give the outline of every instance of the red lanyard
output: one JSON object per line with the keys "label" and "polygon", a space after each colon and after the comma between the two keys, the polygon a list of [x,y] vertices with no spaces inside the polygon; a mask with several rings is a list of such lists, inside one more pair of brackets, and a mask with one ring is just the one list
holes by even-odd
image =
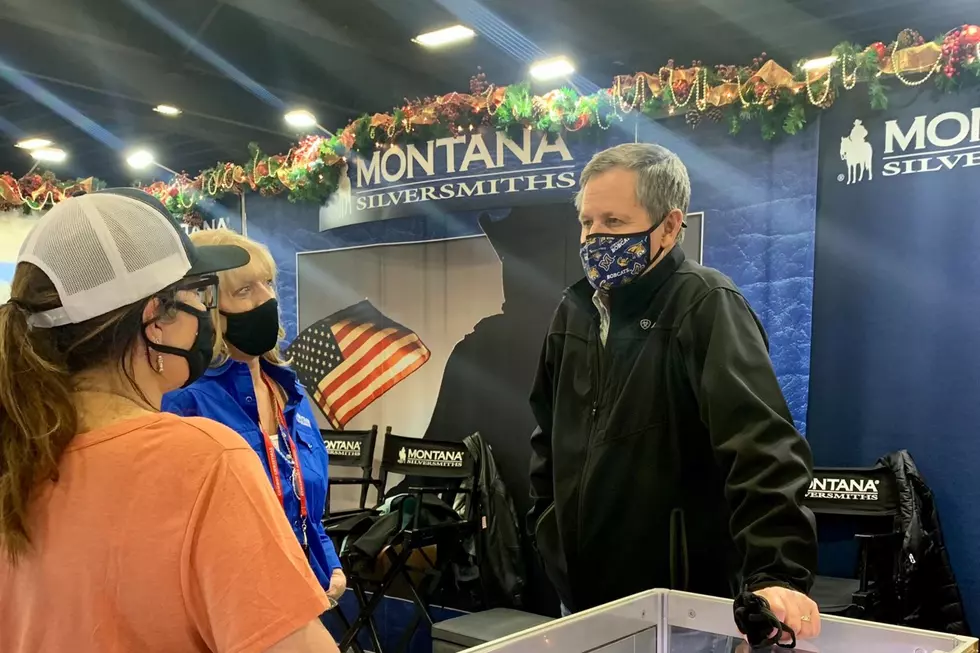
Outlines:
{"label": "red lanyard", "polygon": [[[285,439],[291,451],[294,476],[294,488],[300,503],[300,515],[302,523],[303,545],[304,552],[308,550],[307,529],[308,513],[307,500],[297,448],[294,439],[290,437],[287,423],[279,400],[279,396],[271,382],[266,375],[262,373],[262,379],[268,390],[270,398],[276,409],[279,426],[279,432],[280,438]],[[285,510],[284,494],[278,468],[276,449],[269,434],[261,426],[260,419],[260,427],[263,437],[274,490],[281,505]]]}

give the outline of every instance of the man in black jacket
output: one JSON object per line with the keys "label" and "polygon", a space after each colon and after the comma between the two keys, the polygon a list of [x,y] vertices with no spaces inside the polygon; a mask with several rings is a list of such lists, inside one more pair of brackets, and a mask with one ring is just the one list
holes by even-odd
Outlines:
{"label": "man in black jacket", "polygon": [[626,144],[598,153],[583,171],[576,203],[581,221],[581,255],[587,278],[568,289],[554,316],[541,357],[530,403],[538,424],[532,438],[530,527],[544,564],[566,611],[581,610],[652,588],[671,588],[724,597],[746,590],[765,596],[776,615],[804,639],[819,633],[818,607],[807,596],[818,559],[814,519],[802,503],[813,472],[808,443],[795,429],[768,355],[768,343],[761,324],[730,278],[686,259],[678,244],[691,195],[687,170],[674,153],[653,144]]}

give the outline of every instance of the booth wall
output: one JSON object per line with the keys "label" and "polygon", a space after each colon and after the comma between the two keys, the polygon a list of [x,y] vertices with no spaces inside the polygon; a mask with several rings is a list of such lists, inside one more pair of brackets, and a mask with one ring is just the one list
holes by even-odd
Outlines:
{"label": "booth wall", "polygon": [[[869,466],[885,453],[907,448],[936,495],[947,543],[974,629],[980,626],[980,490],[971,465],[980,457],[980,442],[976,435],[980,419],[980,281],[980,223],[976,218],[980,161],[980,91],[937,97],[927,91],[895,92],[889,111],[871,112],[862,93],[844,94],[822,119],[812,365],[809,420],[810,440],[818,465]],[[855,130],[854,120],[861,120],[873,155],[872,177],[848,185],[841,141]],[[913,135],[905,145],[887,134],[891,120],[891,135]]]}
{"label": "booth wall", "polygon": [[[392,425],[402,435],[458,439],[478,429],[491,441],[519,509],[526,508],[528,437],[534,425],[526,400],[542,339],[563,287],[581,277],[574,207],[569,203],[492,211],[490,244],[503,264],[486,260],[487,248],[471,244],[432,245],[438,240],[485,236],[476,212],[438,215],[438,206],[425,207],[429,215],[363,223],[319,232],[318,208],[260,196],[248,196],[248,235],[267,244],[279,264],[281,304],[289,338],[342,306],[367,297],[385,314],[416,331],[434,352],[430,362],[374,404],[350,424],[351,428]],[[677,152],[689,167],[693,190],[691,211],[703,211],[704,263],[728,274],[740,286],[769,333],[773,362],[797,425],[804,432],[808,381],[817,134],[815,128],[777,143],[762,143],[755,134],[733,139],[717,124],[692,132],[681,120],[647,124],[612,135],[610,139],[658,142]],[[433,415],[433,406],[448,389],[465,420]],[[453,279],[469,283],[469,292],[447,291]],[[450,366],[446,346],[456,340],[456,366]],[[452,258],[451,250],[477,247],[469,254]],[[298,257],[305,278],[296,279]],[[506,341],[490,334],[504,329]],[[430,243],[411,251],[407,244]],[[508,302],[501,309],[501,287]],[[458,322],[450,327],[447,312]]]}

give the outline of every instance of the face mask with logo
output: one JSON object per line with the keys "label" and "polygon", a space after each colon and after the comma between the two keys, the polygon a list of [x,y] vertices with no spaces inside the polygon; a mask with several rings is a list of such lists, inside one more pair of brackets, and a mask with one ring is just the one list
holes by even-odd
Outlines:
{"label": "face mask with logo", "polygon": [[580,256],[585,273],[590,283],[596,290],[609,291],[628,284],[640,277],[653,261],[657,259],[663,250],[662,245],[654,256],[650,256],[650,235],[659,225],[642,232],[629,234],[591,234],[580,248]]}
{"label": "face mask with logo", "polygon": [[278,301],[274,298],[248,311],[241,313],[220,312],[226,319],[225,339],[238,350],[249,356],[260,356],[274,349],[278,342],[280,328]]}
{"label": "face mask with logo", "polygon": [[200,310],[181,302],[176,302],[176,308],[197,318],[198,324],[197,336],[191,349],[187,350],[177,348],[151,342],[146,338],[145,329],[150,323],[144,324],[142,333],[148,347],[158,352],[183,357],[187,362],[189,373],[188,380],[180,387],[186,387],[193,383],[201,377],[207,369],[212,359],[214,344],[214,331],[210,312],[206,310]]}

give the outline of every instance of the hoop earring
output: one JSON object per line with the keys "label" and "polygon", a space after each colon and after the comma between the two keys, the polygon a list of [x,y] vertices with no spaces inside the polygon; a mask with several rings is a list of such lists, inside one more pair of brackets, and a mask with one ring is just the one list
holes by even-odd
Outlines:
{"label": "hoop earring", "polygon": [[158,354],[156,363],[156,370],[158,374],[163,374],[164,370],[164,363],[162,355]]}

